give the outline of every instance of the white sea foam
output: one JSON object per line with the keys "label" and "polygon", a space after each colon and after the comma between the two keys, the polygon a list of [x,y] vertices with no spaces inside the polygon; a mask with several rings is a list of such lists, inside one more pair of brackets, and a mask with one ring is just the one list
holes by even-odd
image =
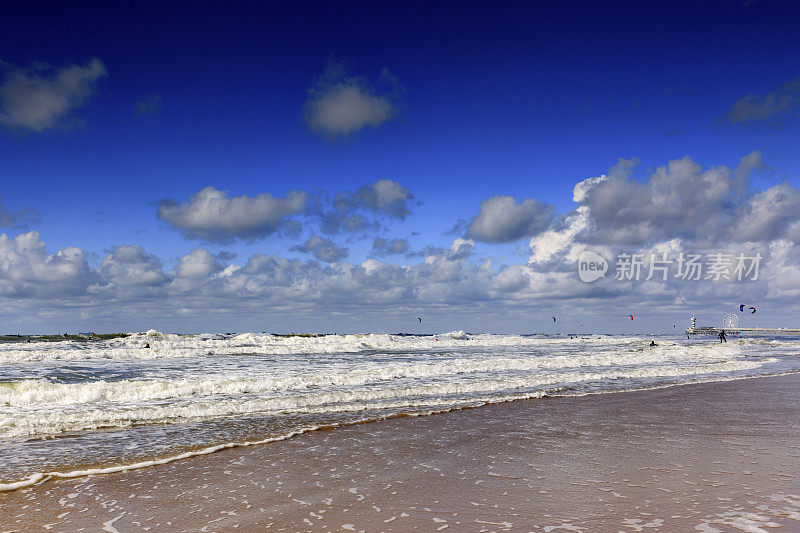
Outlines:
{"label": "white sea foam", "polygon": [[5,492],[31,486],[49,477],[66,479],[71,478],[120,472],[144,468],[161,464],[165,464],[190,457],[210,454],[223,449],[269,443],[284,440],[293,436],[317,429],[317,427],[304,427],[281,436],[263,439],[256,441],[235,442],[216,445],[163,458],[129,464],[62,472],[55,471],[51,472],[37,472],[30,475],[25,479],[11,483],[0,483],[0,492]]}
{"label": "white sea foam", "polygon": [[[42,381],[26,381],[4,389],[0,394],[3,415],[0,419],[0,436],[28,436],[91,429],[198,420],[239,415],[293,413],[332,413],[406,407],[469,403],[476,397],[494,394],[498,400],[508,399],[518,392],[536,388],[558,389],[563,386],[606,380],[625,380],[649,378],[671,378],[756,369],[761,363],[754,361],[725,361],[698,365],[688,368],[645,367],[625,370],[611,369],[601,372],[542,372],[529,376],[481,378],[448,382],[439,381],[366,387],[363,374],[354,382],[332,376],[331,382],[348,385],[342,388],[301,390],[310,386],[291,379],[291,389],[279,388],[273,379],[214,380],[146,381],[94,382],[81,384],[55,384]],[[317,387],[324,377],[314,376],[313,381]],[[378,376],[377,380],[391,379]]]}
{"label": "white sea foam", "polygon": [[[264,333],[180,335],[150,331],[107,341],[19,342],[0,343],[0,437],[16,461],[5,486],[13,488],[22,477],[35,479],[38,461],[59,462],[47,456],[49,448],[63,450],[54,444],[22,447],[15,456],[15,439],[67,434],[81,436],[98,429],[165,428],[258,416],[263,420],[252,441],[277,438],[316,421],[335,420],[345,423],[365,416],[378,417],[400,412],[414,414],[557,393],[586,393],[800,371],[800,341],[789,339],[734,340],[726,344],[672,337],[657,338],[657,346],[648,347],[650,339],[636,336],[554,336],[474,335],[458,331],[432,336],[409,336],[380,334],[281,337]],[[231,443],[231,437],[221,425],[209,425],[181,435],[182,441],[174,444],[176,450],[213,443]],[[110,456],[113,464],[115,449],[112,444],[82,456],[84,463]],[[133,447],[146,456],[151,442],[148,432],[137,431]],[[160,453],[174,445],[168,437],[159,437]],[[236,431],[247,431],[248,424],[238,424]],[[99,432],[92,442],[103,441]]]}
{"label": "white sea foam", "polygon": [[600,336],[573,340],[565,337],[532,337],[513,335],[469,335],[461,331],[432,336],[403,336],[384,334],[344,335],[329,335],[314,337],[291,336],[287,337],[265,334],[246,333],[233,336],[224,336],[208,334],[194,335],[163,334],[151,329],[146,333],[99,342],[66,341],[0,344],[0,363],[31,362],[53,360],[59,361],[105,359],[110,360],[176,358],[204,355],[281,355],[304,354],[354,354],[375,351],[399,351],[422,352],[433,350],[513,348],[517,349],[568,346],[600,346],[642,342],[641,338]]}

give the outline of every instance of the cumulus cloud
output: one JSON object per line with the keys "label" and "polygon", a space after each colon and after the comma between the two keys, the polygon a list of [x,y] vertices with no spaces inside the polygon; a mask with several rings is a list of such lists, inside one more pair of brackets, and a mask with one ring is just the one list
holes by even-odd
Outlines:
{"label": "cumulus cloud", "polygon": [[[213,254],[203,247],[190,251],[166,270],[159,259],[138,246],[113,247],[95,269],[87,264],[85,251],[68,247],[49,254],[36,232],[0,237],[0,316],[25,305],[36,310],[60,297],[71,296],[63,306],[85,306],[99,313],[103,309],[139,308],[149,319],[155,308],[167,316],[193,312],[205,318],[211,310],[244,319],[243,309],[279,314],[294,318],[307,311],[315,317],[310,328],[328,316],[379,317],[389,310],[445,309],[481,317],[472,323],[482,328],[488,317],[502,316],[516,320],[509,329],[518,328],[546,302],[547,318],[567,308],[571,317],[587,311],[599,317],[612,302],[618,308],[676,309],[676,313],[729,306],[731,301],[776,301],[789,310],[800,291],[800,191],[786,182],[753,192],[748,175],[763,164],[758,153],[745,155],[737,167],[702,167],[687,157],[672,161],[638,178],[634,176],[636,160],[622,159],[607,174],[578,182],[573,189],[574,209],[531,238],[531,259],[523,264],[503,264],[509,259],[477,257],[474,239],[457,238],[443,247],[429,245],[419,252],[405,252],[405,257],[423,257],[413,263],[381,259],[408,247],[405,239],[374,239],[372,256],[358,264],[347,261],[349,250],[315,233],[295,249],[318,260],[293,259],[257,253],[234,264],[233,254]],[[613,258],[621,252],[644,254],[646,271],[650,254],[710,253],[763,255],[759,280],[750,282],[719,280],[682,281],[674,278],[674,264],[669,277],[631,282],[614,280]],[[586,247],[609,259],[611,274],[593,283],[580,282],[573,261]],[[365,201],[357,213],[368,214],[385,204]],[[512,208],[526,205],[511,199]],[[368,330],[372,325],[353,320]],[[354,192],[346,201],[356,201]]]}
{"label": "cumulus cloud", "polygon": [[501,292],[508,293],[516,293],[530,286],[532,272],[523,265],[513,265],[502,268],[492,281],[493,288]]}
{"label": "cumulus cloud", "polygon": [[239,239],[250,241],[266,236],[291,226],[291,217],[304,211],[307,201],[307,196],[304,192],[292,191],[284,198],[274,197],[265,192],[254,197],[245,196],[228,197],[227,193],[212,187],[206,187],[190,197],[186,203],[180,204],[170,200],[163,201],[158,210],[158,218],[168,223],[174,228],[179,230],[188,238],[219,242],[229,242]]}
{"label": "cumulus cloud", "polygon": [[41,215],[36,211],[32,209],[21,209],[14,211],[10,211],[6,206],[0,194],[0,227],[15,228],[24,228],[32,224],[36,224],[41,222]]}
{"label": "cumulus cloud", "polygon": [[166,283],[168,278],[163,271],[162,263],[154,256],[148,253],[141,246],[135,245],[113,247],[103,259],[100,266],[100,273],[105,280],[119,286],[132,286],[149,287],[158,286]]}
{"label": "cumulus cloud", "polygon": [[531,238],[529,245],[531,249],[530,263],[542,263],[550,261],[570,248],[573,244],[577,236],[589,229],[591,223],[588,206],[580,206],[573,212],[563,217],[549,229]]}
{"label": "cumulus cloud", "polygon": [[472,254],[475,245],[474,241],[470,239],[456,238],[451,245],[450,249],[443,254],[444,257],[449,260],[460,260],[468,258]]}
{"label": "cumulus cloud", "polygon": [[[644,183],[634,179],[631,174],[636,161],[623,159],[606,175],[585,180],[575,185],[574,200],[584,208],[571,215],[574,221],[582,226],[578,232],[572,232],[571,236],[595,243],[639,245],[674,238],[694,240],[745,240],[774,238],[776,234],[754,231],[758,224],[751,220],[747,231],[735,231],[741,227],[742,216],[757,210],[756,199],[743,192],[749,187],[749,173],[763,165],[760,154],[755,152],[744,157],[735,169],[720,166],[704,169],[688,156],[674,160],[656,168]],[[783,194],[768,196],[783,209],[791,209],[791,194],[786,189]],[[776,231],[785,228],[786,216],[764,227]]]}
{"label": "cumulus cloud", "polygon": [[731,190],[730,173],[724,166],[703,171],[701,166],[687,156],[657,168],[647,183],[640,183],[624,175],[612,176],[593,184],[584,194],[584,204],[588,206],[595,224],[608,241],[624,243],[642,243],[668,235],[682,234],[706,223],[708,213],[719,210],[729,198]]}
{"label": "cumulus cloud", "polygon": [[345,258],[349,255],[349,249],[345,247],[339,247],[329,239],[325,239],[317,235],[313,235],[301,245],[292,247],[291,250],[307,253],[312,253],[314,257],[324,262],[333,263]]}
{"label": "cumulus cloud", "polygon": [[334,234],[342,231],[355,232],[370,230],[376,230],[380,228],[382,219],[404,220],[411,212],[410,203],[414,197],[407,189],[395,181],[386,179],[382,179],[374,183],[360,187],[354,192],[340,192],[334,196],[330,210],[323,205],[318,205],[314,207],[321,220],[321,232],[329,234]]}
{"label": "cumulus cloud", "polygon": [[465,259],[471,256],[474,250],[475,242],[472,240],[459,237],[454,240],[449,248],[437,246],[431,244],[427,245],[420,250],[411,251],[406,254],[406,257],[411,258],[423,257],[428,261],[436,259],[459,260]]}
{"label": "cumulus cloud", "polygon": [[85,254],[81,249],[74,247],[65,247],[52,254],[47,253],[45,243],[41,241],[38,231],[31,231],[12,238],[5,234],[0,234],[0,296],[60,296],[81,293],[85,290],[92,278]]}
{"label": "cumulus cloud", "polygon": [[393,76],[384,69],[382,73],[382,81],[389,81],[393,86],[393,92],[386,94],[379,94],[361,77],[349,76],[344,64],[330,58],[325,72],[309,90],[309,97],[305,104],[305,121],[312,132],[322,134],[330,138],[346,136],[368,126],[377,127],[394,117],[397,112],[394,101],[397,85]]}
{"label": "cumulus cloud", "polygon": [[354,196],[357,203],[376,212],[382,213],[395,218],[404,219],[410,212],[408,205],[409,200],[413,198],[409,191],[394,181],[386,179],[382,179],[368,186],[363,186],[357,190]]}
{"label": "cumulus cloud", "polygon": [[[174,271],[176,276],[180,278],[196,279],[203,278],[220,271],[223,267],[216,257],[204,248],[196,248],[189,253],[181,257]],[[224,257],[229,257],[225,254]]]}
{"label": "cumulus cloud", "polygon": [[732,124],[743,124],[768,121],[778,122],[783,119],[796,118],[800,107],[800,76],[786,82],[775,90],[764,95],[752,94],[744,97],[735,102],[723,117]]}
{"label": "cumulus cloud", "polygon": [[310,196],[304,191],[291,191],[284,199],[264,192],[253,197],[244,195],[232,197],[212,186],[200,190],[183,203],[168,199],[161,202],[157,212],[158,218],[166,222],[189,238],[221,243],[228,243],[240,240],[251,242],[275,233],[297,235],[304,227],[325,234],[369,232],[380,230],[387,221],[405,219],[411,212],[410,204],[414,196],[405,188],[393,180],[383,179],[351,191],[339,192],[331,198],[322,190]]}
{"label": "cumulus cloud", "polygon": [[511,242],[540,233],[548,227],[553,219],[555,211],[551,205],[542,203],[530,198],[518,203],[510,196],[496,196],[482,202],[480,211],[467,226],[466,236],[474,240],[491,243],[502,243]]}
{"label": "cumulus cloud", "polygon": [[787,183],[783,183],[771,187],[766,190],[751,197],[739,207],[732,230],[732,238],[739,241],[768,241],[783,235],[792,224],[800,221],[800,192]]}
{"label": "cumulus cloud", "polygon": [[380,229],[380,223],[376,220],[367,219],[364,215],[337,209],[333,209],[319,213],[321,225],[320,228],[323,233],[330,234],[334,234],[342,232],[347,232],[354,233],[364,231]]}
{"label": "cumulus cloud", "polygon": [[409,249],[408,240],[399,238],[387,239],[379,237],[376,237],[373,242],[372,254],[377,256],[390,255],[398,255],[408,253]]}
{"label": "cumulus cloud", "polygon": [[11,128],[20,128],[41,132],[48,129],[68,127],[74,110],[85,104],[88,99],[95,94],[97,82],[108,74],[104,64],[98,59],[93,59],[84,65],[72,65],[57,69],[42,65],[37,65],[28,69],[13,67],[9,67],[0,86],[0,123]]}
{"label": "cumulus cloud", "polygon": [[[666,253],[672,260],[667,278],[627,282],[614,281],[612,275],[591,285],[600,291],[585,297],[629,298],[636,293],[645,295],[649,302],[661,301],[681,304],[718,301],[725,298],[741,298],[745,293],[760,301],[772,292],[775,298],[792,292],[785,287],[787,279],[795,279],[795,271],[790,263],[796,256],[794,242],[800,241],[800,191],[785,182],[755,193],[751,191],[750,173],[765,166],[758,151],[742,158],[734,169],[721,166],[705,169],[687,157],[671,161],[651,172],[645,181],[632,177],[636,160],[621,160],[605,175],[584,180],[575,185],[573,199],[578,207],[561,217],[547,230],[531,239],[529,268],[538,275],[575,275],[575,263],[583,250],[589,249],[611,260],[621,253],[638,254],[644,259],[643,270],[647,274],[652,253],[661,258]],[[695,282],[681,281],[676,260],[680,254],[697,254],[706,262],[716,253],[735,259],[742,254],[748,257],[763,255],[759,283],[733,283],[728,279],[711,279]],[[521,284],[522,277],[518,274],[513,277]]]}

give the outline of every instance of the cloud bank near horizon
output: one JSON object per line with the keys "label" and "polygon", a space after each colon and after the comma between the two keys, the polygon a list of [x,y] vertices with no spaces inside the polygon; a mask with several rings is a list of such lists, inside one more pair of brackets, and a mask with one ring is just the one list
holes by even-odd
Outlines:
{"label": "cloud bank near horizon", "polygon": [[[637,160],[622,159],[605,174],[577,182],[573,194],[574,209],[556,217],[553,207],[530,198],[519,202],[509,196],[494,196],[482,202],[476,215],[447,248],[427,244],[420,252],[412,249],[407,238],[386,236],[380,220],[402,221],[410,216],[411,193],[394,181],[382,180],[348,193],[338,193],[326,208],[309,209],[308,193],[294,192],[283,198],[266,194],[232,197],[210,186],[181,203],[161,203],[157,215],[189,238],[218,242],[264,238],[294,239],[299,233],[281,232],[293,223],[311,235],[287,249],[314,257],[308,261],[257,252],[243,260],[199,246],[179,258],[172,269],[140,245],[113,245],[94,267],[86,251],[71,245],[50,253],[36,231],[0,236],[0,299],[33,307],[45,301],[49,307],[94,309],[104,306],[146,306],[155,302],[167,313],[199,313],[209,309],[234,311],[238,307],[313,309],[317,313],[357,313],[386,306],[396,311],[438,306],[466,309],[530,309],[544,302],[553,310],[598,309],[610,305],[682,308],[688,305],[720,305],[734,300],[767,301],[795,307],[800,288],[800,192],[787,182],[754,191],[750,174],[765,166],[758,151],[744,156],[737,166],[703,168],[687,156],[654,168],[645,179],[635,177]],[[759,280],[742,282],[724,279],[687,281],[670,274],[666,279],[614,280],[614,272],[594,284],[579,281],[574,261],[587,248],[609,258],[625,253],[674,257],[695,252],[763,255]],[[319,233],[331,212],[342,214],[337,229],[342,232],[348,215],[373,216],[372,223],[359,226],[372,251],[350,263],[351,249]],[[495,257],[497,243],[511,242],[528,238],[528,259],[515,262]]]}

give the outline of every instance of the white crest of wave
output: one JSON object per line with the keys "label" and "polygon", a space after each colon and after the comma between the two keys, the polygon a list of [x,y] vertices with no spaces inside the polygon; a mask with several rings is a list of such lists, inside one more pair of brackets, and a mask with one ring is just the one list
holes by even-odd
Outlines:
{"label": "white crest of wave", "polygon": [[[80,342],[76,341],[19,343],[0,343],[0,364],[45,361],[96,360],[141,360],[223,355],[353,354],[374,351],[397,352],[448,351],[467,349],[505,350],[533,350],[539,348],[545,350],[569,349],[580,352],[611,347],[624,349],[628,346],[641,346],[641,337],[622,337],[596,336],[579,338],[507,335],[469,334],[460,331],[428,336],[405,336],[385,334],[303,336],[282,336],[267,334],[247,333],[231,336],[209,334],[191,335],[166,334],[150,329],[147,333],[137,333],[125,338],[117,338],[104,341]],[[725,347],[714,350],[737,350],[737,343],[730,343]],[[676,343],[666,343],[672,347]]]}

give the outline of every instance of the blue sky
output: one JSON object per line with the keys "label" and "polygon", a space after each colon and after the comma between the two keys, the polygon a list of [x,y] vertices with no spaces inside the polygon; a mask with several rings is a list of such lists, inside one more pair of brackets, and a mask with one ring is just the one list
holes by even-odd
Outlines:
{"label": "blue sky", "polygon": [[[786,314],[795,285],[796,196],[798,184],[799,39],[800,8],[788,2],[662,2],[658,3],[430,3],[268,6],[261,4],[189,4],[56,7],[34,3],[9,9],[0,30],[0,231],[8,239],[0,255],[0,317],[11,330],[101,329],[399,331],[414,329],[401,318],[426,314],[425,328],[549,332],[538,315],[562,314],[597,324],[597,330],[654,330],[695,310],[716,318],[740,295],[765,304],[761,326]],[[576,290],[574,255],[586,246],[606,253],[609,260],[622,250],[649,250],[669,242],[676,253],[687,249],[765,250],[764,279],[745,287],[691,286],[677,282],[645,290],[607,280]],[[703,235],[688,230],[698,222],[659,211],[658,189],[651,180],[658,168],[688,156],[698,167],[668,174],[673,186],[702,183],[704,173],[723,166],[730,175],[749,153],[759,160],[747,168],[746,192],[734,194],[731,176],[724,194],[706,206],[690,195],[672,202],[680,214],[709,209]],[[595,215],[611,202],[615,217],[590,215],[590,228],[571,236],[550,234],[561,244],[557,256],[537,261],[534,239],[564,226],[577,207],[572,191],[581,180],[611,173],[620,158],[639,160],[610,199],[599,188],[586,203]],[[773,217],[745,239],[727,230],[747,213]],[[249,261],[262,256],[296,262],[240,279]],[[609,305],[642,310],[643,321],[623,325],[601,313]],[[202,209],[195,199],[209,186],[230,218]],[[626,218],[625,201],[653,202],[652,219]],[[201,268],[190,275],[176,269],[181,259],[196,249]],[[340,217],[354,216],[355,231],[329,225],[338,204]],[[33,231],[37,253],[12,240]],[[292,190],[303,194],[302,206],[285,203]],[[75,249],[65,267],[57,253]],[[483,204],[497,196],[514,200]],[[498,280],[520,275],[510,286]]]}

